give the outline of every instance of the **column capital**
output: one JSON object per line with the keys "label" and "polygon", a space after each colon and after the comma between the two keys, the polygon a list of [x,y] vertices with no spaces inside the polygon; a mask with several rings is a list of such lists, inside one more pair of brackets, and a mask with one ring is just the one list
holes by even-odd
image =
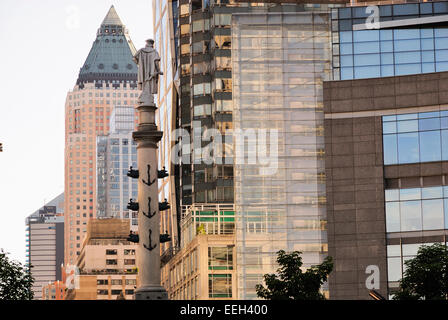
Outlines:
{"label": "column capital", "polygon": [[[148,129],[146,128],[142,128],[143,130],[142,130],[134,131],[132,134],[133,139],[138,142],[137,143],[137,148],[146,147],[152,148],[156,148],[157,150],[157,144],[161,139],[163,135],[163,131],[151,130],[145,130],[143,129]],[[139,125],[139,130],[141,127]]]}

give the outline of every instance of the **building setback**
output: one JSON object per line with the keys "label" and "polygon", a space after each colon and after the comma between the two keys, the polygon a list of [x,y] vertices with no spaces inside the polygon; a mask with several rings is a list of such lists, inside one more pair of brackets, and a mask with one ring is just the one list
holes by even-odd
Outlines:
{"label": "building setback", "polygon": [[86,233],[88,220],[96,217],[97,200],[96,173],[96,150],[97,136],[109,134],[110,119],[114,106],[135,106],[139,93],[137,86],[137,68],[132,58],[136,50],[125,28],[112,5],[98,31],[89,54],[80,71],[74,89],[67,94],[65,110],[65,217],[65,265],[74,265],[81,250],[82,241]]}
{"label": "building setback", "polygon": [[73,285],[68,288],[65,299],[68,300],[116,300],[121,296],[129,300],[133,299],[134,290],[137,285],[136,253],[137,245],[126,240],[130,230],[130,225],[128,219],[98,219],[89,221],[86,237],[83,242],[81,253],[76,263],[79,273],[75,275]]}
{"label": "building setback", "polygon": [[174,257],[166,261],[162,258],[163,265],[161,275],[161,283],[167,290],[170,300],[208,300],[237,299],[237,284],[234,280],[236,272],[235,247],[235,221],[233,204],[222,204],[217,207],[213,205],[192,206],[186,213],[181,222],[182,241],[180,249]]}

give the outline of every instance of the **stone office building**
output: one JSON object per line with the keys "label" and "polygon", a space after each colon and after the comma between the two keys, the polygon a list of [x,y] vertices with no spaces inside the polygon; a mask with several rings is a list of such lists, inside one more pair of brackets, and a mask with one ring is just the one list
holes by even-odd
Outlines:
{"label": "stone office building", "polygon": [[[324,82],[325,144],[325,160],[328,231],[328,254],[334,258],[335,268],[329,280],[330,299],[369,299],[366,279],[374,270],[379,277],[375,288],[384,296],[390,298],[402,277],[405,261],[415,256],[420,245],[446,241],[448,209],[446,180],[448,153],[448,93],[448,71],[448,49],[448,29],[447,24],[448,2],[379,5],[381,19],[390,24],[375,30],[359,30],[366,17],[365,6],[337,9],[332,13],[333,51],[333,78],[347,80]],[[437,22],[428,24],[428,17]]]}
{"label": "stone office building", "polygon": [[330,295],[335,298],[366,299],[368,294],[365,282],[367,277],[366,270],[369,265],[378,266],[380,274],[379,292],[386,296],[392,293],[402,275],[404,262],[416,255],[419,245],[437,242],[445,243],[448,232],[448,190],[446,178],[448,171],[448,95],[444,89],[448,87],[448,72],[372,79],[328,82],[324,86],[326,167],[327,185],[327,204],[329,255],[335,259],[335,269],[330,281]]}

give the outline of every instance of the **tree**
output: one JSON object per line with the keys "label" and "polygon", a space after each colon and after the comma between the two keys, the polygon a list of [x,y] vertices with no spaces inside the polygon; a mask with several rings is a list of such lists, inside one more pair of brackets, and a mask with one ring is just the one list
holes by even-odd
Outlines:
{"label": "tree", "polygon": [[416,257],[405,262],[406,269],[402,278],[399,282],[399,288],[398,292],[394,294],[393,300],[446,300],[448,296],[448,247],[443,244],[437,243],[430,246],[421,246],[418,251]]}
{"label": "tree", "polygon": [[302,272],[301,267],[303,265],[301,252],[297,251],[287,253],[283,250],[277,251],[277,262],[280,266],[277,270],[277,274],[265,274],[264,279],[267,288],[260,284],[256,285],[257,296],[261,298],[272,300],[324,300],[325,296],[320,291],[321,286],[327,279],[333,268],[332,258],[328,257],[320,264],[307,269],[306,272]]}
{"label": "tree", "polygon": [[1,248],[0,255],[0,300],[31,300],[34,296],[32,288],[34,281],[29,268],[24,266],[19,262],[9,259],[6,253]]}

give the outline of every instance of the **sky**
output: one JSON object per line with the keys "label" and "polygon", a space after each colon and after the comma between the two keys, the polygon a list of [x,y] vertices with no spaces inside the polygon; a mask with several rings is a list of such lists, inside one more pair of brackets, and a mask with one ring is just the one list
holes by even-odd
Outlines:
{"label": "sky", "polygon": [[0,248],[10,253],[10,258],[25,263],[25,218],[64,191],[64,111],[67,92],[73,89],[79,72],[95,39],[97,30],[112,4],[129,31],[130,37],[137,49],[144,47],[145,40],[153,37],[152,0],[0,0],[0,143],[3,143],[3,152],[0,152]]}

